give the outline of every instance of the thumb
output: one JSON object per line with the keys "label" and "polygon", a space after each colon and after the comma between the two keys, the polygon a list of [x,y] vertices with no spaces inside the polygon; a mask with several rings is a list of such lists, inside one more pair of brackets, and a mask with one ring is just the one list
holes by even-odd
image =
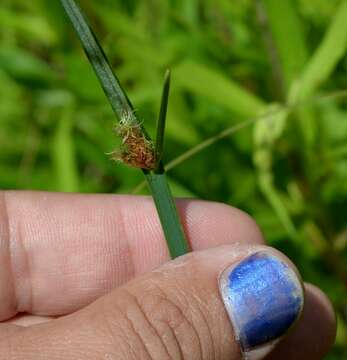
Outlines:
{"label": "thumb", "polygon": [[201,359],[263,359],[270,351],[276,343],[299,318],[303,305],[303,292],[301,283],[293,266],[287,259],[275,250],[267,247],[253,247],[241,246],[226,246],[190,254],[174,260],[159,268],[122,286],[75,314],[47,323],[34,326],[20,332],[14,337],[7,337],[0,345],[0,359],[7,359],[10,351],[11,358],[31,360],[50,359]]}

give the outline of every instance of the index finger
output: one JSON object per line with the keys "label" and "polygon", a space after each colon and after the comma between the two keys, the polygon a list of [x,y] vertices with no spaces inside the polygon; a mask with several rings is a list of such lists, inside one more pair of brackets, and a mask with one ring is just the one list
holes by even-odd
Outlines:
{"label": "index finger", "polygon": [[[159,221],[151,198],[120,195],[96,195],[64,194],[40,192],[11,192],[0,192],[0,259],[2,266],[0,274],[0,320],[8,319],[18,312],[24,312],[41,315],[60,315],[69,313],[86,305],[107,292],[137,275],[150,270],[168,260],[169,256]],[[234,242],[259,244],[263,243],[262,235],[252,219],[244,213],[226,205],[195,200],[179,200],[178,206],[184,228],[193,249],[196,250]]]}

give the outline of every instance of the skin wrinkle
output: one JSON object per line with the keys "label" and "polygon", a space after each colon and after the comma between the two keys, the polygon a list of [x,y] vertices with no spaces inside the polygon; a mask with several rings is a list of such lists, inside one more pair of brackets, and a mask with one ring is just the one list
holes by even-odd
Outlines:
{"label": "skin wrinkle", "polygon": [[[207,328],[207,332],[209,339],[210,343],[212,344],[213,354],[213,359],[217,359],[216,352],[217,347],[215,345],[214,339],[212,335],[212,330],[207,319],[203,310],[202,308],[200,311],[200,306],[198,306],[200,316],[205,325],[206,330]],[[196,301],[196,303],[201,303],[201,302],[200,298],[194,295],[193,296],[193,297]]]}
{"label": "skin wrinkle", "polygon": [[[167,330],[169,330],[172,337],[175,342],[176,348],[174,349],[178,350],[179,355],[181,360],[185,359],[184,358],[183,353],[176,334],[174,330],[175,329],[171,327],[167,321],[159,321],[160,323],[164,323]],[[149,279],[146,281],[150,283],[150,285],[148,288],[149,291],[153,290],[153,288],[159,292],[159,294],[162,294],[162,299],[166,298],[165,292],[164,292],[154,279]],[[165,335],[165,332],[160,333],[160,331],[156,329],[156,330],[158,334],[162,339]],[[159,301],[159,302],[155,304],[154,308],[158,308],[158,307],[162,301]],[[171,353],[170,352],[167,345],[166,345],[164,339],[163,342],[168,350],[169,355]]]}
{"label": "skin wrinkle", "polygon": [[[151,329],[153,330],[153,332],[159,340],[161,344],[167,355],[168,359],[176,359],[170,352],[169,348],[163,337],[166,334],[160,332],[155,325],[155,321],[151,320],[151,316],[148,316],[148,311],[146,311],[136,295],[133,295],[134,299]],[[159,300],[154,307],[155,309],[160,308],[160,306],[163,302],[163,304],[168,303],[176,309],[176,305],[167,298],[162,290],[157,286],[156,287],[163,296],[156,296],[150,298],[159,298]],[[181,347],[179,342],[176,336],[174,329],[170,326],[168,321],[163,321],[170,332],[173,336],[177,348],[174,349],[177,350],[180,355],[180,359],[184,359]],[[132,294],[129,292],[130,296]]]}
{"label": "skin wrinkle", "polygon": [[[184,352],[177,337],[176,329],[178,329],[182,324],[186,323],[193,332],[198,342],[199,351],[199,355],[198,359],[204,359],[203,353],[204,353],[200,337],[198,332],[196,328],[192,322],[185,313],[190,309],[193,308],[188,301],[180,302],[179,306],[172,300],[170,295],[165,290],[161,288],[159,284],[156,284],[157,289],[164,295],[163,299],[173,306],[179,313],[179,315],[183,320],[179,324],[174,326],[170,325],[170,321],[165,321],[172,330],[177,340],[178,346],[179,344],[180,353],[182,353],[182,357],[184,360]],[[178,298],[181,299],[185,299],[185,292]],[[180,285],[179,283],[174,287],[178,290],[180,290]],[[173,281],[171,274],[170,273],[168,280]],[[180,291],[174,291],[175,295],[177,295]],[[165,270],[161,275],[165,276]],[[172,287],[171,285],[170,289],[171,291]],[[175,296],[176,300],[178,296]]]}
{"label": "skin wrinkle", "polygon": [[131,294],[128,290],[129,297],[130,296],[132,296],[137,305],[141,311],[148,324],[155,334],[160,341],[168,357],[168,359],[172,359],[166,344],[165,343],[157,330],[146,313],[142,307],[140,302],[136,296]]}
{"label": "skin wrinkle", "polygon": [[177,306],[173,300],[166,296],[163,300],[163,304],[168,303],[176,310],[178,311],[179,315],[178,314],[179,322],[176,318],[177,324],[170,324],[170,321],[167,319],[162,321],[166,323],[169,328],[171,328],[174,335],[179,349],[179,353],[182,355],[182,359],[187,359],[183,352],[185,352],[182,346],[181,342],[178,337],[178,333],[181,326],[185,324],[188,325],[189,329],[193,332],[195,336],[194,336],[198,341],[199,356],[198,359],[202,359],[202,347],[200,339],[197,330],[188,318],[185,313],[181,308],[180,306]]}
{"label": "skin wrinkle", "polygon": [[[182,360],[184,359],[184,356],[181,348],[179,344],[179,341],[175,332],[167,323],[166,325],[170,332],[175,343],[176,348],[174,348],[178,351],[179,355],[179,359]],[[166,334],[161,335],[163,336]]]}
{"label": "skin wrinkle", "polygon": [[[217,359],[216,352],[217,347],[214,340],[212,328],[210,326],[206,316],[205,315],[205,311],[214,315],[214,312],[216,308],[215,304],[216,302],[219,308],[223,306],[220,301],[218,295],[214,298],[207,304],[201,299],[209,298],[209,294],[206,294],[206,297],[198,296],[196,295],[197,293],[206,292],[205,288],[201,289],[202,288],[192,291],[191,297],[194,301],[196,305],[191,308],[197,310],[199,317],[205,325],[205,329],[207,330],[207,335],[209,339],[211,346],[206,348],[208,349],[210,348],[213,353],[213,359]],[[193,260],[193,265],[199,267],[199,263],[195,263]],[[215,287],[216,293],[218,293],[217,286]],[[206,291],[210,293],[210,289]],[[179,283],[176,285],[179,287]],[[213,311],[210,310],[213,309]],[[217,280],[216,283],[217,285]]]}
{"label": "skin wrinkle", "polygon": [[[180,307],[179,307],[174,303],[170,299],[165,292],[156,282],[157,281],[151,281],[155,288],[162,296],[158,296],[159,300],[159,301],[153,306],[154,310],[159,309],[161,304],[169,303],[171,305],[177,310],[178,310],[182,319],[186,319],[185,318],[182,311]],[[180,354],[180,359],[184,359],[184,356],[182,346],[181,346],[177,336],[176,330],[184,320],[182,320],[179,324],[179,325],[174,326],[170,325],[170,321],[167,319],[161,319],[157,321],[160,323],[164,323],[167,330],[168,329],[169,330],[175,342],[176,348],[174,349],[178,350],[179,356]],[[158,330],[158,332],[160,337],[162,338],[165,334],[166,333],[160,334]],[[168,348],[167,344],[165,346]]]}
{"label": "skin wrinkle", "polygon": [[[140,333],[137,331],[135,326],[133,322],[129,317],[126,310],[121,307],[122,306],[116,305],[118,311],[126,321],[129,326],[129,328],[131,331],[131,333],[135,335],[143,349],[149,360],[152,360],[151,354],[150,354],[149,350],[143,340]],[[106,314],[105,319],[108,323],[108,326],[110,327],[111,331],[113,326],[110,322],[110,318]],[[130,348],[134,348],[133,347],[132,343],[127,341],[128,344]],[[128,291],[123,291],[128,295],[129,295]],[[136,354],[138,354],[138,351],[132,351]]]}
{"label": "skin wrinkle", "polygon": [[[204,352],[202,343],[197,329],[196,326],[194,326],[192,322],[185,313],[185,312],[187,312],[182,309],[187,309],[191,311],[191,309],[194,309],[194,305],[193,307],[190,302],[189,303],[185,298],[185,294],[186,293],[182,292],[182,296],[177,297],[180,299],[186,300],[185,302],[184,300],[184,304],[182,307],[182,300],[180,306],[178,306],[178,308],[183,317],[186,321],[193,331],[198,341],[199,355],[199,359],[204,359]],[[176,290],[177,288],[176,294],[179,294],[180,286],[180,285],[179,281],[176,285]],[[170,299],[169,295],[168,297],[167,295],[167,299]]]}
{"label": "skin wrinkle", "polygon": [[[155,331],[154,332],[162,345],[163,345],[170,359],[172,358],[168,346],[163,339],[165,332],[159,331],[155,324],[156,322],[165,324],[166,328],[169,329],[175,341],[176,351],[177,349],[181,359],[184,359],[183,353],[175,331],[183,322],[187,322],[180,308],[167,297],[166,293],[162,290],[154,279],[146,279],[141,286],[141,293],[144,293],[140,301],[137,294],[127,290],[127,291],[137,302],[138,306],[146,321]],[[167,317],[168,312],[166,311],[164,315],[164,320],[160,315],[162,314],[161,310],[162,306],[168,309],[173,309],[181,314],[175,317],[183,320],[174,326],[170,325],[170,321]],[[155,319],[159,315],[161,319]],[[150,285],[145,285],[148,281]],[[146,292],[148,292],[149,296],[146,296]],[[153,321],[148,320],[153,317]],[[171,314],[172,310],[168,313]],[[159,293],[155,293],[156,290]]]}
{"label": "skin wrinkle", "polygon": [[[173,328],[172,328],[167,324],[169,323],[165,323],[166,326],[168,330],[169,329],[171,336],[172,334],[172,338],[174,341],[174,346],[176,346],[175,350],[176,349],[178,351],[179,357],[180,360],[184,360],[184,356],[183,351],[180,345],[180,343],[178,339],[177,335]],[[165,334],[161,335],[164,336]]]}
{"label": "skin wrinkle", "polygon": [[[101,311],[101,315],[104,321],[102,321],[103,325],[107,328],[107,330],[110,335],[111,339],[113,339],[117,337],[113,329],[114,326],[113,323],[111,324],[109,311]],[[128,345],[128,351],[130,350],[132,355],[131,355],[133,359],[136,359],[136,348],[134,351],[134,347],[130,341],[128,341],[128,336],[122,336],[124,343]],[[119,313],[125,320],[126,322],[130,322],[129,321],[124,313],[117,304],[114,304],[114,306]]]}
{"label": "skin wrinkle", "polygon": [[[201,359],[205,359],[204,353],[204,349],[199,333],[200,332],[196,329],[199,328],[195,326],[191,323],[193,322],[189,322],[196,335],[197,340],[198,338],[199,347],[199,351],[200,357]],[[188,319],[187,321],[189,321]],[[194,310],[194,307],[193,308]]]}

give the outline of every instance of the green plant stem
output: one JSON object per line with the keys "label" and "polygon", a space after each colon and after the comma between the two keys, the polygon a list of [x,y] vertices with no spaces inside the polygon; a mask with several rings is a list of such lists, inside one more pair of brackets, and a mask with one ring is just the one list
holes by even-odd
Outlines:
{"label": "green plant stem", "polygon": [[183,230],[171,192],[168,183],[166,173],[159,174],[149,173],[146,175],[146,179],[150,188],[158,213],[168,245],[169,251],[172,258],[175,258],[184,254],[190,251],[189,245],[185,239]]}
{"label": "green plant stem", "polygon": [[[111,67],[102,48],[87,22],[85,17],[77,5],[74,0],[60,0],[63,6],[70,19],[81,42],[89,60],[113,109],[119,120],[126,116],[131,116],[132,120],[140,126],[144,134],[148,137],[140,123],[137,119],[130,101],[122,88]],[[175,204],[170,191],[164,169],[160,161],[160,167],[161,173],[156,174],[143,170],[151,190],[154,201],[156,205],[171,256],[173,258],[184,254],[189,251],[189,247],[184,235]],[[162,110],[160,117],[159,130],[159,145],[160,157],[163,149],[164,129],[167,104],[169,77],[166,77],[167,81],[164,87]]]}
{"label": "green plant stem", "polygon": [[160,109],[157,127],[157,131],[155,148],[156,162],[155,168],[153,172],[144,171],[146,179],[152,194],[168,245],[169,251],[172,258],[175,258],[189,252],[189,247],[184,235],[184,232],[180,222],[175,203],[171,194],[162,160],[164,144],[164,139],[166,119],[170,86],[170,72],[168,69],[165,76]]}

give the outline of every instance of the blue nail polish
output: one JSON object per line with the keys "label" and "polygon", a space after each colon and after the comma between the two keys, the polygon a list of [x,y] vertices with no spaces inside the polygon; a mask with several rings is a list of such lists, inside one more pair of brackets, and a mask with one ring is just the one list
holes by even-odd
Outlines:
{"label": "blue nail polish", "polygon": [[295,272],[283,261],[271,253],[263,251],[253,254],[235,266],[224,271],[221,276],[220,281],[221,294],[234,328],[235,335],[241,346],[243,352],[246,353],[272,343],[285,334],[301,313],[303,305],[303,293],[302,286]]}

